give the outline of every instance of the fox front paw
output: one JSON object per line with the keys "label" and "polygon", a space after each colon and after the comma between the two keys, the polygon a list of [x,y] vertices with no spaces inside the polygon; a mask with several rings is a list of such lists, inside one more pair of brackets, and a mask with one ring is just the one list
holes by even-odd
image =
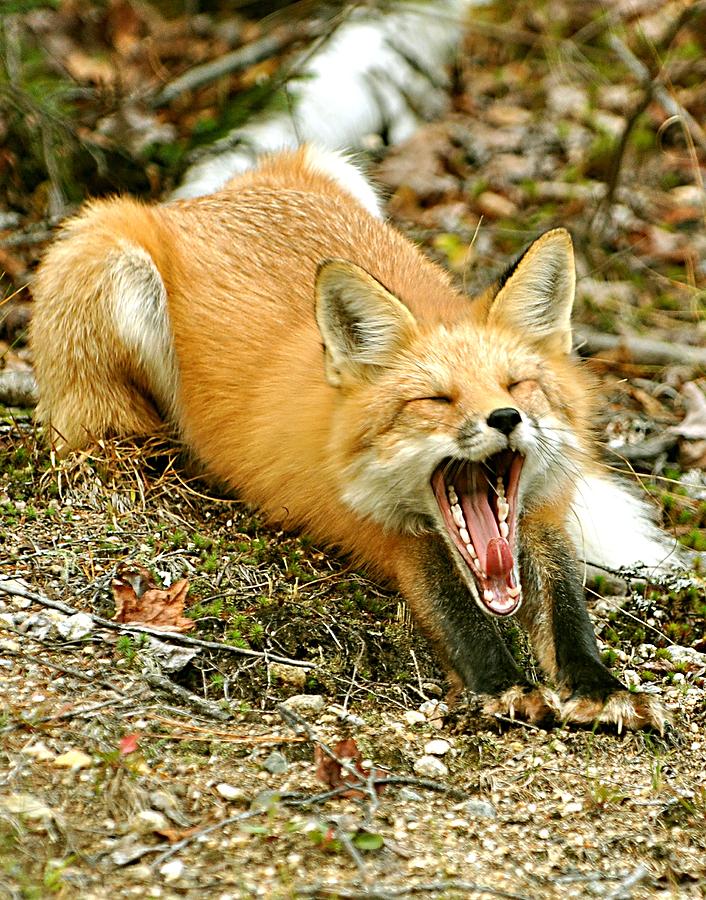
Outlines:
{"label": "fox front paw", "polygon": [[621,690],[613,693],[604,699],[581,697],[569,700],[561,704],[560,717],[563,721],[578,724],[607,724],[616,725],[619,735],[625,729],[636,730],[644,728],[653,728],[663,735],[666,727],[671,724],[671,718],[659,701],[649,694],[635,693],[625,690]]}
{"label": "fox front paw", "polygon": [[483,706],[483,714],[490,716],[499,715],[513,720],[519,718],[534,724],[543,723],[557,719],[560,715],[561,705],[558,695],[547,687],[537,685],[533,687],[517,685],[508,689],[499,696],[488,699]]}

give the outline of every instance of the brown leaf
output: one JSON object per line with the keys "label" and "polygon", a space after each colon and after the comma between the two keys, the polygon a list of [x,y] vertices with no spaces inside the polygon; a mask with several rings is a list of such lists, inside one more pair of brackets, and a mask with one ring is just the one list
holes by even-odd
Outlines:
{"label": "brown leaf", "polygon": [[[332,789],[347,784],[356,784],[356,776],[342,766],[339,760],[349,762],[360,775],[360,781],[366,781],[370,773],[362,767],[362,756],[356,743],[352,738],[339,741],[332,749],[337,759],[332,758],[317,744],[315,748],[315,761],[317,765],[316,777]],[[357,788],[352,788],[343,792],[340,796],[347,797],[364,797],[364,792]],[[376,793],[381,794],[386,786],[375,784]],[[372,775],[382,774],[373,769]]]}
{"label": "brown leaf", "polygon": [[189,586],[186,578],[176,582],[168,589],[159,589],[145,568],[136,564],[123,563],[118,566],[117,575],[112,584],[112,589],[116,607],[114,620],[119,622],[144,624],[161,630],[183,632],[189,630],[195,626],[194,620],[181,616]]}

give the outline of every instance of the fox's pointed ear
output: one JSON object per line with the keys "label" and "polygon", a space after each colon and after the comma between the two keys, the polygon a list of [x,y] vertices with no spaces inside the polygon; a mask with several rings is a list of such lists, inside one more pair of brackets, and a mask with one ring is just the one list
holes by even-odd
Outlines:
{"label": "fox's pointed ear", "polygon": [[333,259],[320,264],[316,280],[316,317],[326,350],[326,377],[330,384],[337,387],[350,378],[358,380],[370,377],[376,368],[387,365],[400,347],[410,339],[416,330],[415,320],[406,306],[363,269],[348,261]]}
{"label": "fox's pointed ear", "polygon": [[546,233],[534,241],[502,279],[500,288],[489,306],[487,321],[489,325],[508,326],[548,352],[570,353],[572,341],[570,320],[575,291],[575,270],[572,240],[568,232],[561,227]]}

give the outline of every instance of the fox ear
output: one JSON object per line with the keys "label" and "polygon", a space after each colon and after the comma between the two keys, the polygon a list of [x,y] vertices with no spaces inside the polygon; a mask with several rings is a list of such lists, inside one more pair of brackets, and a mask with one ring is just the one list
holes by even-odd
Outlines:
{"label": "fox ear", "polygon": [[561,227],[546,233],[533,242],[523,255],[503,277],[500,288],[490,305],[487,321],[489,325],[509,326],[549,352],[569,353],[572,342],[570,321],[575,291],[575,270],[572,240],[568,232]]}
{"label": "fox ear", "polygon": [[373,373],[372,367],[382,367],[389,363],[395,352],[405,341],[409,340],[416,329],[415,319],[406,306],[363,269],[348,261],[333,259],[320,264],[316,280],[316,317],[326,350],[326,378],[334,386],[339,386],[346,376],[364,380]]}

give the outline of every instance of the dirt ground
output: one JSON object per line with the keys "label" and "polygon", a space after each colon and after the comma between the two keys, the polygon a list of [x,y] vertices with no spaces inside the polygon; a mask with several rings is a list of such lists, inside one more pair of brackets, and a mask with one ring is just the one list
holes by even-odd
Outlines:
{"label": "dirt ground", "polygon": [[[444,678],[397,597],[306,537],[268,530],[253,511],[204,482],[170,441],[115,442],[60,462],[50,454],[27,408],[5,408],[0,413],[0,898],[212,897],[505,897],[702,898],[706,896],[706,610],[702,575],[658,585],[591,574],[586,591],[605,659],[629,685],[661,695],[675,722],[666,735],[538,727],[483,717],[471,697],[447,710]],[[666,526],[692,551],[706,551],[706,431],[704,366],[685,352],[706,347],[703,321],[706,245],[703,203],[704,148],[697,133],[676,126],[655,95],[608,46],[591,4],[497,4],[480,13],[459,59],[453,112],[399,148],[370,160],[394,220],[471,289],[490,280],[522,246],[548,226],[570,224],[578,251],[577,345],[602,380],[605,399],[597,426],[611,467],[634,470]],[[638,19],[612,19],[613,33],[698,121],[705,109],[703,31],[688,23],[671,35],[681,4],[646,4]],[[141,563],[163,589],[188,580],[184,614],[195,627],[160,637],[115,623],[117,579]],[[5,367],[20,371],[32,365],[20,315],[0,349]],[[37,245],[6,243],[21,279],[36,263]],[[636,335],[658,341],[657,356],[646,358],[629,343]],[[615,340],[598,348],[596,334]]]}

